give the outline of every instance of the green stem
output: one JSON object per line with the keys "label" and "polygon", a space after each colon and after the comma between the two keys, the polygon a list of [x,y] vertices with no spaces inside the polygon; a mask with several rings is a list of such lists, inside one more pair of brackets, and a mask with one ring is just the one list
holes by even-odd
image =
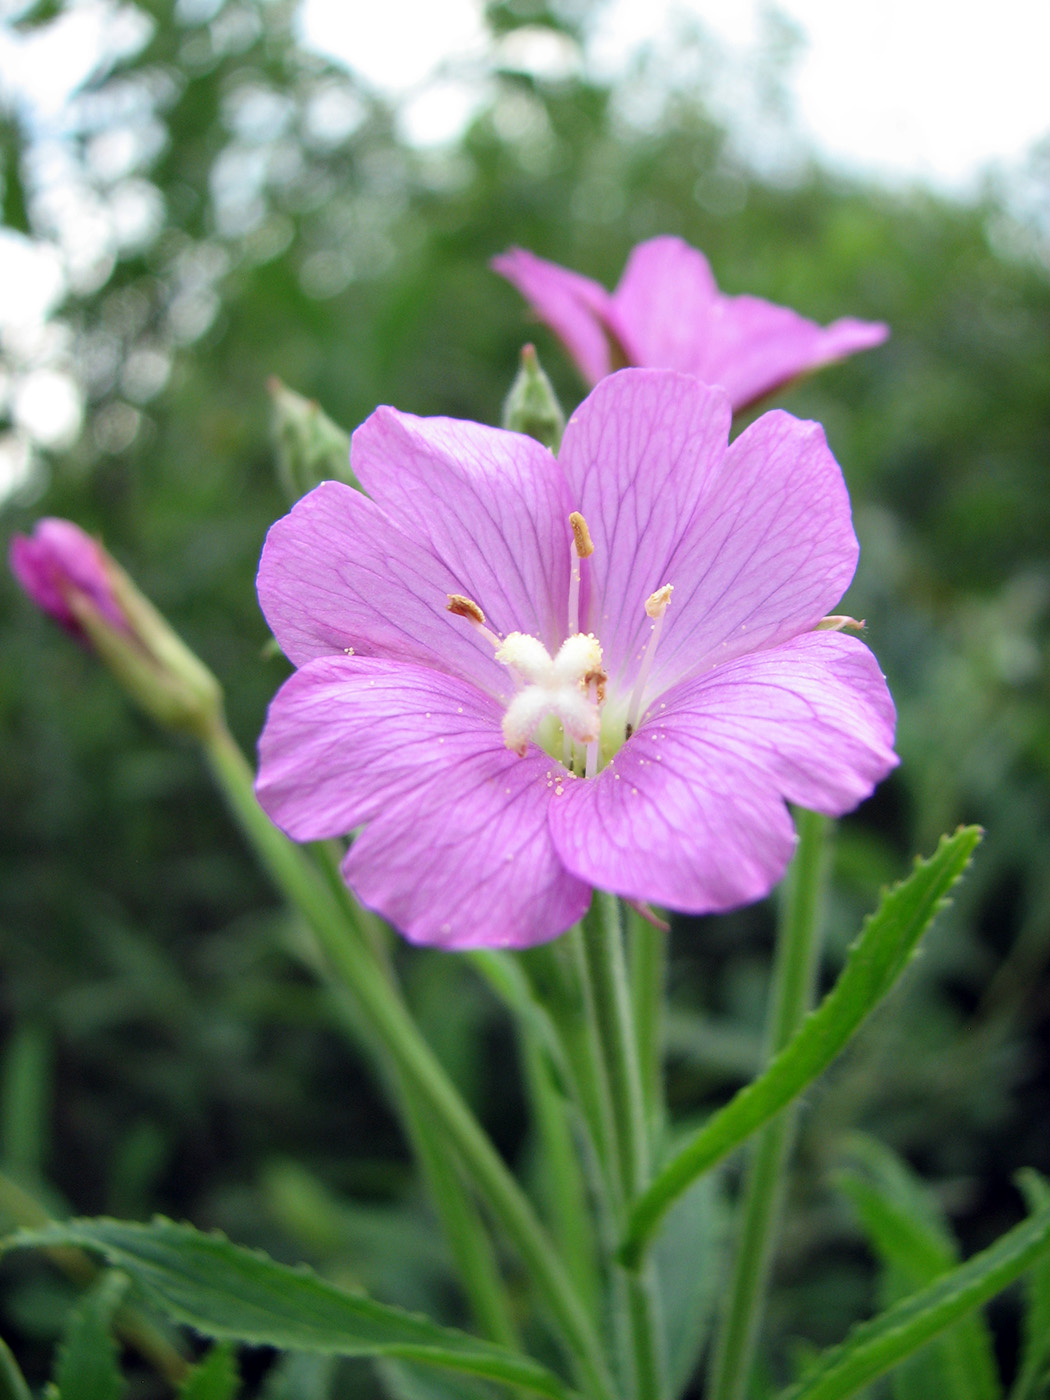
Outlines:
{"label": "green stem", "polygon": [[627,914],[629,945],[630,988],[638,1051],[642,1091],[651,1145],[659,1143],[664,1126],[663,1057],[664,1014],[668,937],[667,931],[648,922],[631,909]]}
{"label": "green stem", "polygon": [[[582,945],[589,1002],[593,1005],[596,1031],[605,1075],[605,1095],[612,1123],[618,1179],[614,1183],[618,1231],[624,1228],[631,1203],[649,1182],[649,1131],[642,1088],[636,1027],[628,984],[619,905],[614,896],[595,891],[591,907],[582,924]],[[637,1400],[658,1400],[664,1389],[655,1290],[655,1274],[651,1264],[638,1272],[620,1271],[620,1281],[626,1292],[626,1313]]]}
{"label": "green stem", "polygon": [[[763,1308],[784,1184],[784,1170],[794,1138],[798,1105],[790,1105],[759,1135],[753,1147],[741,1207],[741,1231],[726,1305],[713,1354],[709,1400],[742,1400],[750,1371]],[[799,810],[795,812],[799,844],[783,890],[771,987],[766,1050],[768,1060],[781,1050],[801,1024],[812,1001],[818,957],[822,902],[828,867],[828,821],[814,812]]]}
{"label": "green stem", "polygon": [[32,1400],[31,1392],[15,1359],[4,1341],[0,1338],[0,1400]]}
{"label": "green stem", "polygon": [[361,933],[348,916],[357,906],[341,906],[305,855],[271,823],[254,798],[252,771],[224,725],[217,723],[205,740],[205,751],[215,776],[246,836],[280,889],[307,919],[335,973],[353,994],[371,1028],[415,1094],[444,1133],[477,1190],[522,1258],[590,1394],[607,1400],[612,1389],[599,1340],[553,1246],[526,1197],[426,1043],[401,1000],[393,990]]}
{"label": "green stem", "polygon": [[522,1050],[525,1078],[540,1150],[539,1156],[545,1175],[547,1212],[556,1238],[575,1286],[592,1317],[597,1317],[601,1292],[594,1229],[585,1173],[581,1165],[578,1139],[575,1135],[564,1092],[558,1087],[550,1058],[535,1032],[522,1028]]}
{"label": "green stem", "polygon": [[[388,1073],[388,1088],[399,1104],[402,1121],[414,1155],[423,1172],[471,1310],[480,1330],[492,1340],[520,1351],[520,1341],[509,1298],[485,1224],[455,1162],[448,1157],[442,1132],[403,1075],[394,1070]],[[311,848],[326,882],[348,921],[360,925],[373,956],[386,977],[393,995],[399,995],[387,943],[388,931],[381,921],[354,901],[340,873],[342,850],[336,842],[317,842]],[[377,1049],[373,1036],[370,1049]]]}

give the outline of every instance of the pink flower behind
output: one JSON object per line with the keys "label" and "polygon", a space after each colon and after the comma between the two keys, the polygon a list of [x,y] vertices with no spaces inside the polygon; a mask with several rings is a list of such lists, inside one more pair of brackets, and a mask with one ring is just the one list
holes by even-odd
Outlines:
{"label": "pink flower behind", "polygon": [[845,317],[824,328],[785,307],[750,296],[729,296],[719,292],[705,256],[678,238],[664,235],[635,247],[615,292],[609,293],[600,284],[517,247],[494,259],[491,265],[520,291],[536,313],[560,337],[588,383],[594,384],[621,365],[674,369],[725,388],[734,410],[742,409],[801,374],[883,342],[889,334],[887,326]]}
{"label": "pink flower behind", "polygon": [[555,936],[583,915],[593,886],[685,911],[716,911],[759,898],[781,877],[795,844],[787,801],[836,815],[852,808],[894,767],[892,702],[871,651],[855,638],[817,627],[850,582],[858,558],[846,488],[819,426],[771,412],[727,445],[731,413],[726,394],[691,377],[666,371],[628,370],[603,380],[569,422],[558,459],[531,438],[455,420],[417,418],[382,407],[353,435],[352,466],[367,495],[330,481],[306,496],[269,533],[259,569],[259,599],[277,639],[298,669],[274,698],[260,743],[259,800],[284,831],[304,842],[358,831],[343,865],[348,884],[414,941],[447,947],[528,946]]}
{"label": "pink flower behind", "polygon": [[87,643],[87,635],[74,612],[81,600],[115,627],[130,631],[127,621],[115,596],[107,565],[108,557],[101,546],[70,520],[48,517],[38,521],[31,536],[16,535],[11,542],[9,560],[12,571],[24,591],[36,605],[82,642]]}

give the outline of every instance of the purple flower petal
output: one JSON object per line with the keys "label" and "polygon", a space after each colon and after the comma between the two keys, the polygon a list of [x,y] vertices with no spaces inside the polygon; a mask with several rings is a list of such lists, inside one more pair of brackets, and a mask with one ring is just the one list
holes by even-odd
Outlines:
{"label": "purple flower petal", "polygon": [[427,547],[456,580],[452,589],[478,603],[495,632],[521,631],[534,635],[554,650],[563,638],[567,615],[572,502],[560,466],[546,448],[527,436],[447,418],[420,418],[381,407],[352,435],[352,466],[361,484],[403,532]]}
{"label": "purple flower petal", "polygon": [[843,317],[825,328],[782,306],[752,296],[720,296],[712,311],[708,338],[696,346],[693,372],[708,382],[723,384],[737,410],[743,409],[796,378],[829,363],[885,342],[890,332],[887,325]]}
{"label": "purple flower petal", "polygon": [[643,242],[632,251],[618,287],[612,296],[591,280],[516,248],[492,264],[520,290],[537,314],[556,332],[591,385],[614,369],[610,341],[636,367],[676,369],[726,389],[735,412],[810,370],[883,342],[890,333],[885,325],[844,318],[824,328],[789,309],[752,296],[729,296],[719,292],[705,256],[677,237],[665,236]]}
{"label": "purple flower petal", "polygon": [[737,659],[670,692],[657,703],[638,731],[595,780],[570,782],[551,806],[551,827],[562,860],[580,878],[618,893],[695,914],[723,909],[764,896],[782,875],[795,843],[785,799],[835,816],[853,807],[894,767],[892,702],[873,655],[856,639],[827,631],[800,636],[778,647]]}
{"label": "purple flower petal", "polygon": [[459,576],[435,557],[425,542],[402,532],[371,500],[343,483],[325,482],[299,501],[290,513],[271,526],[262,554],[258,579],[259,599],[268,623],[286,655],[296,665],[347,651],[424,664],[467,678],[498,696],[511,689],[506,669],[494,662],[492,650],[466,622],[447,613],[447,594],[459,591]]}
{"label": "purple flower petal", "polygon": [[415,665],[353,657],[329,657],[310,662],[295,673],[275,696],[260,742],[259,801],[276,823],[298,841],[346,834],[363,822],[369,823],[347,855],[343,873],[358,894],[414,941],[453,948],[480,946],[525,947],[556,936],[583,915],[591,890],[567,872],[556,854],[547,823],[548,806],[565,769],[534,747],[521,759],[505,748],[500,728],[501,712],[494,702],[463,681]]}
{"label": "purple flower petal", "polygon": [[839,467],[828,448],[822,427],[776,410],[763,415],[735,440],[708,478],[705,491],[691,519],[683,527],[663,581],[675,585],[647,693],[656,694],[692,674],[742,654],[773,645],[813,628],[840,600],[855,572],[859,549],[851,522],[849,496]]}
{"label": "purple flower petal", "polygon": [[611,299],[609,321],[634,365],[678,370],[724,386],[722,379],[699,373],[702,352],[710,342],[709,323],[716,314],[719,292],[705,255],[676,237],[664,236],[645,241],[632,250],[620,282]]}
{"label": "purple flower petal", "polygon": [[610,372],[612,367],[609,343],[605,327],[612,305],[610,294],[599,283],[519,248],[512,248],[506,253],[492,259],[491,266],[519,290],[539,318],[558,335],[588,382],[593,385]]}
{"label": "purple flower petal", "polygon": [[[596,551],[582,564],[591,602],[584,623],[602,642],[606,670],[615,685],[631,684],[651,627],[644,603],[654,590],[675,579],[667,573],[687,523],[695,514],[725,454],[731,414],[725,394],[690,377],[659,371],[626,370],[606,378],[587,398],[568,423],[559,458],[580,511],[587,522]],[[672,600],[669,619],[678,603]]]}

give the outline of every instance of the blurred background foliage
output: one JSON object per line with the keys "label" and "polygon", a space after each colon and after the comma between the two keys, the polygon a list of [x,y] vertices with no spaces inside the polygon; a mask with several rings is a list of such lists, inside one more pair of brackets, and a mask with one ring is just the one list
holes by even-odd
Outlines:
{"label": "blurred background foliage", "polygon": [[[42,513],[70,516],[97,533],[224,682],[234,731],[250,748],[285,666],[270,653],[252,582],[265,529],[286,507],[275,476],[265,381],[275,373],[350,430],[378,404],[496,421],[523,340],[533,336],[567,407],[583,394],[569,363],[486,261],[513,242],[613,284],[634,242],[676,232],[707,252],[722,287],[780,300],[823,322],[846,313],[890,322],[891,342],[779,395],[785,408],[823,422],[852,490],[863,562],[844,609],[863,617],[899,705],[901,770],[839,831],[826,978],[878,890],[959,821],[980,821],[989,832],[975,868],[905,984],[808,1102],[769,1322],[771,1376],[783,1381],[809,1345],[829,1343],[876,1304],[876,1271],[849,1206],[832,1184],[849,1131],[872,1131],[920,1170],[970,1252],[1014,1221],[1022,1210],[1010,1179],[1023,1163],[1049,1170],[1050,714],[1046,702],[1050,516],[1050,291],[1045,250],[1000,185],[968,203],[850,180],[725,128],[704,105],[712,58],[700,35],[679,35],[673,54],[645,53],[617,88],[526,62],[537,36],[570,53],[602,19],[600,4],[491,0],[491,47],[476,76],[485,97],[460,140],[440,148],[411,147],[389,102],[298,43],[289,0],[133,0],[119,12],[119,48],[74,98],[59,141],[12,103],[2,114],[3,216],[8,227],[61,248],[69,290],[44,335],[3,337],[8,383],[46,364],[73,375],[83,391],[83,431],[63,450],[33,448],[30,474],[4,504],[4,539]],[[160,738],[125,702],[95,662],[34,612],[7,579],[2,598],[0,840],[0,1146],[8,1170],[59,1209],[144,1217],[158,1209],[363,1283],[381,1297],[462,1321],[463,1307],[403,1145],[341,1009],[315,980],[305,936],[275,900],[218,804],[196,751]],[[757,1066],[772,924],[770,905],[674,927],[668,1032],[671,1103],[688,1120],[724,1098]],[[530,1150],[511,1031],[463,960],[404,949],[400,965],[420,1022],[504,1150],[527,1176]],[[2,1329],[40,1381],[70,1292],[48,1265],[5,1263]],[[370,1395],[370,1371],[293,1362],[276,1371],[262,1354],[245,1371],[270,1396]],[[772,20],[751,78],[755,122],[769,134],[788,121],[778,77],[791,34]],[[63,21],[64,0],[40,0],[12,17],[24,30]],[[1009,1298],[992,1314],[1004,1363],[1012,1366],[1017,1311]],[[716,1220],[735,1189],[732,1164],[717,1186]],[[1033,159],[1027,188],[1047,192],[1046,163]],[[133,1376],[135,1397],[161,1393],[145,1370]],[[396,1393],[424,1395],[406,1372]],[[26,449],[9,421],[7,450]]]}

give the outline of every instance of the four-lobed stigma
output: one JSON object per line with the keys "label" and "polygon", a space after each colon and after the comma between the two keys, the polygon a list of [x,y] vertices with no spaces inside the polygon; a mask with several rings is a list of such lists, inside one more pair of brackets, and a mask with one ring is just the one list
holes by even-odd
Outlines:
{"label": "four-lobed stigma", "polygon": [[541,639],[516,630],[502,639],[486,624],[485,614],[476,601],[462,594],[448,594],[447,611],[468,621],[493,648],[495,659],[510,670],[518,687],[503,716],[502,729],[506,746],[523,757],[534,739],[571,770],[591,778],[597,773],[603,752],[609,757],[637,728],[641,715],[641,705],[673,586],[667,583],[653,593],[644,604],[647,615],[654,621],[652,631],[626,710],[626,723],[620,722],[621,738],[611,743],[602,728],[608,678],[604,670],[602,648],[597,636],[579,630],[579,603],[582,561],[595,551],[584,516],[575,510],[570,516],[570,578],[567,637],[553,656]]}

